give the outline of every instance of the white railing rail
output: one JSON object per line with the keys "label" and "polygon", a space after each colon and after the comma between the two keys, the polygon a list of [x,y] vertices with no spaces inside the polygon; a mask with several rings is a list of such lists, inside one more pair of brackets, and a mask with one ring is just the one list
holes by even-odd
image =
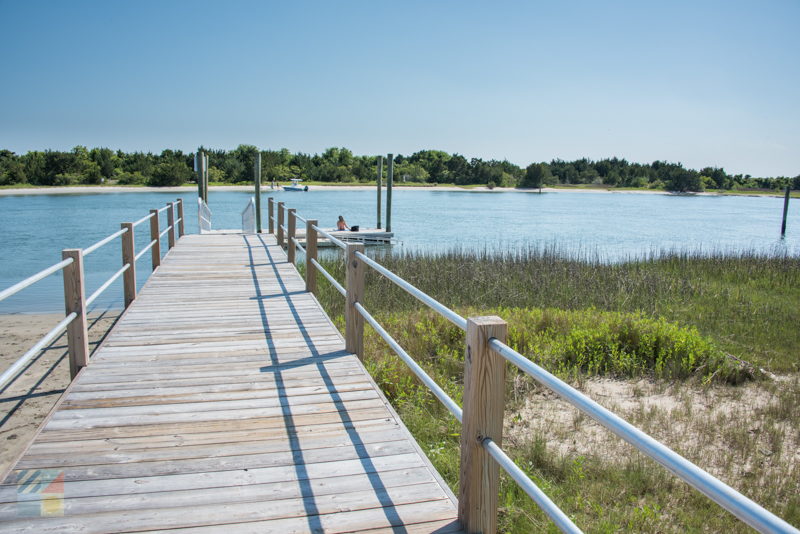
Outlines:
{"label": "white railing rail", "polygon": [[250,197],[249,201],[241,213],[242,234],[255,234],[256,230],[255,197]]}
{"label": "white railing rail", "polygon": [[[800,533],[797,529],[724,483],[537,365],[489,333],[499,325],[505,332],[505,323],[498,318],[487,318],[492,324],[480,331],[480,320],[469,321],[364,254],[362,244],[344,243],[317,226],[316,221],[303,219],[306,227],[306,285],[309,292],[316,289],[316,273],[322,274],[345,299],[345,338],[347,350],[363,358],[363,321],[367,322],[448,410],[466,428],[462,433],[462,464],[465,460],[465,448],[473,443],[465,433],[466,429],[475,430],[481,412],[498,397],[473,399],[481,408],[462,409],[413,359],[358,301],[363,297],[364,265],[370,267],[462,330],[467,333],[467,352],[474,358],[482,351],[499,355],[494,363],[487,364],[491,357],[481,357],[481,365],[468,363],[465,367],[465,403],[467,403],[467,382],[477,383],[478,378],[469,374],[482,365],[499,365],[496,375],[504,373],[504,361],[508,361],[587,415],[755,529],[767,533]],[[525,491],[562,532],[582,532],[513,461],[498,444],[502,438],[502,404],[498,412],[500,421],[496,436],[477,433],[475,443]],[[461,499],[493,503],[493,512],[470,517],[471,512],[459,510],[459,518],[469,531],[494,532],[496,525],[497,477],[481,476],[479,481],[467,479],[460,482]],[[317,239],[320,234],[346,252],[346,284],[341,284],[317,261]],[[296,215],[289,209],[289,228],[283,227],[283,203],[278,203],[278,233],[288,232],[290,247],[293,240],[299,245],[293,232]],[[270,232],[273,228],[273,199],[269,198]],[[482,346],[473,347],[469,341],[482,338]],[[471,465],[466,468],[466,473],[481,466]]]}
{"label": "white railing rail", "polygon": [[212,211],[206,203],[202,198],[198,198],[198,227],[201,234],[205,232],[211,231],[212,219]]}
{"label": "white railing rail", "polygon": [[[179,199],[174,203],[170,203],[133,223],[122,223],[120,230],[83,249],[65,249],[62,253],[63,260],[19,282],[0,292],[0,302],[57,272],[63,271],[66,316],[0,375],[0,389],[5,387],[17,378],[29,362],[49,344],[66,330],[68,339],[70,368],[73,379],[81,367],[88,365],[89,358],[86,313],[88,309],[114,282],[123,277],[125,308],[136,298],[136,262],[148,251],[152,251],[153,270],[160,264],[160,238],[167,234],[170,249],[174,246],[176,233],[179,238],[184,235],[183,214],[183,200]],[[123,266],[106,280],[87,298],[84,285],[84,258],[121,236]],[[151,237],[155,235],[148,245],[137,254],[134,250],[134,227],[149,220],[151,224]],[[160,232],[158,214],[167,210],[168,226]],[[177,208],[177,219],[174,213]]]}

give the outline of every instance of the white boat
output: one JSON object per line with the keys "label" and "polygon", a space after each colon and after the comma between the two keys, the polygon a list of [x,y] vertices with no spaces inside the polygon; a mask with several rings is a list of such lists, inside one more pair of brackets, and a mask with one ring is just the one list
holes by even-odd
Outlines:
{"label": "white boat", "polygon": [[286,185],[282,186],[284,191],[308,191],[308,186],[304,186],[299,183],[303,181],[300,179],[290,179],[292,185]]}

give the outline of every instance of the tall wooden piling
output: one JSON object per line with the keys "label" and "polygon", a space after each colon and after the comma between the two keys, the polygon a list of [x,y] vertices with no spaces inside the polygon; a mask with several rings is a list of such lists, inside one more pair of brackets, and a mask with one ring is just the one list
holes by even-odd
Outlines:
{"label": "tall wooden piling", "polygon": [[203,153],[199,150],[195,155],[195,166],[196,178],[198,189],[198,198],[203,199],[204,195],[203,186],[204,174],[202,170],[204,159]]}
{"label": "tall wooden piling", "polygon": [[383,160],[383,156],[378,156],[377,159],[377,223],[377,229],[381,229],[382,227],[381,200],[382,202],[382,188]]}
{"label": "tall wooden piling", "polygon": [[158,210],[152,209],[154,210],[150,210],[151,215],[150,222],[150,232],[151,242],[153,242],[153,246],[151,248],[151,260],[152,270],[155,271],[160,265],[160,241],[159,230],[160,226],[159,221],[159,215]]}
{"label": "tall wooden piling", "polygon": [[254,171],[255,195],[255,210],[256,230],[257,234],[262,232],[261,207],[260,197],[261,193],[261,154],[259,150],[255,156]]}
{"label": "tall wooden piling", "polygon": [[387,184],[386,205],[386,231],[391,233],[391,221],[392,199],[393,176],[394,170],[393,154],[388,154]]}
{"label": "tall wooden piling", "polygon": [[785,192],[785,196],[784,201],[782,222],[781,231],[781,237],[784,238],[786,230],[788,209],[790,196],[790,188],[791,187],[787,186]]}

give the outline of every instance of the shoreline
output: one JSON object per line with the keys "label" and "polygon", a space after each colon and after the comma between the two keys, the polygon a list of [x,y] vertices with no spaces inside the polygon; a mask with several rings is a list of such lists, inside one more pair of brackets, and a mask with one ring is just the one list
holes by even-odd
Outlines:
{"label": "shoreline", "polygon": [[[735,196],[758,197],[783,197],[784,193],[757,193],[739,192],[735,193],[717,192],[691,192],[685,193],[645,189],[579,188],[562,188],[554,187],[534,188],[509,188],[497,187],[490,189],[485,186],[467,188],[455,186],[415,186],[393,185],[394,190],[410,190],[487,193],[492,192],[537,194],[541,191],[543,193],[646,194],[681,196]],[[125,186],[107,185],[109,186],[52,186],[0,189],[0,197],[13,196],[46,195],[63,195],[129,193],[171,193],[194,192],[198,187],[191,185],[162,187],[140,186],[131,187]],[[309,191],[320,190],[339,190],[343,191],[374,190],[377,185],[309,185]],[[255,188],[251,185],[213,185],[208,188],[214,191],[250,192]],[[262,186],[262,193],[278,191]]]}

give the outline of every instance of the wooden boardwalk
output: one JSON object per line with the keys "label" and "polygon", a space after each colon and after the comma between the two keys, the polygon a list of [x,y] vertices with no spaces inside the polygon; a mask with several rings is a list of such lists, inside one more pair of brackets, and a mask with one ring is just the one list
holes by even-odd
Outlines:
{"label": "wooden boardwalk", "polygon": [[455,500],[355,356],[344,351],[344,341],[271,236],[216,233],[181,237],[84,370],[78,375],[0,487],[0,532],[124,532],[178,529],[242,532],[459,532]]}

